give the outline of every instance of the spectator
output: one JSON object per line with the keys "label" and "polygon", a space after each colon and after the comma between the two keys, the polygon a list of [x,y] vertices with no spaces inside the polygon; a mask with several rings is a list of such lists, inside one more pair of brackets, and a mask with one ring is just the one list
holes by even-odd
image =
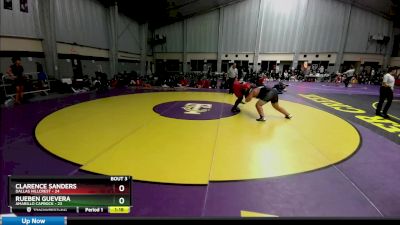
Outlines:
{"label": "spectator", "polygon": [[38,89],[42,89],[47,88],[46,82],[47,80],[47,76],[44,71],[42,64],[38,62],[36,62],[37,67],[38,83]]}
{"label": "spectator", "polygon": [[324,74],[325,70],[324,66],[322,65],[319,70],[320,75],[321,74]]}
{"label": "spectator", "polygon": [[289,80],[289,74],[287,70],[285,70],[284,75],[284,80]]}
{"label": "spectator", "polygon": [[347,88],[350,82],[354,75],[355,70],[353,65],[351,65],[350,69],[343,73],[343,75],[347,76],[346,77],[344,81],[345,85],[346,89]]}
{"label": "spectator", "polygon": [[22,65],[20,57],[13,57],[12,60],[12,65],[8,68],[6,73],[9,77],[9,78],[13,80],[16,88],[16,96],[15,103],[17,104],[21,104],[23,99],[24,89],[24,85],[25,87],[26,80],[23,73],[24,73],[24,69]]}

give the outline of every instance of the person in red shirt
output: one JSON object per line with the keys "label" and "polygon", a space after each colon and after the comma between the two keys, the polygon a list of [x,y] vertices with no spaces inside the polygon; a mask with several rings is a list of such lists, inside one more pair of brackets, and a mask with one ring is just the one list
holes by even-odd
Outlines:
{"label": "person in red shirt", "polygon": [[257,82],[257,85],[260,86],[264,86],[267,81],[268,81],[268,77],[264,74],[262,74],[259,78]]}
{"label": "person in red shirt", "polygon": [[199,79],[197,82],[197,88],[202,88],[203,87],[203,83],[204,83],[202,79]]}
{"label": "person in red shirt", "polygon": [[209,88],[210,85],[210,81],[208,79],[204,79],[203,82],[203,88]]}
{"label": "person in red shirt", "polygon": [[180,83],[181,85],[181,86],[185,87],[188,86],[188,82],[186,78],[183,78]]}
{"label": "person in red shirt", "polygon": [[246,82],[240,82],[236,80],[235,80],[233,84],[233,91],[237,99],[234,105],[231,110],[231,112],[235,113],[239,113],[240,111],[240,109],[238,107],[239,104],[242,103],[243,99],[250,90],[251,86],[251,84]]}

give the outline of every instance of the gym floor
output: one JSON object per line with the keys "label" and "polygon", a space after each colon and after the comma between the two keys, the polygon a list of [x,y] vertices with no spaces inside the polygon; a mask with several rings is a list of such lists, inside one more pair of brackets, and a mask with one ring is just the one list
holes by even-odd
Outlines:
{"label": "gym floor", "polygon": [[[291,83],[287,91],[280,95],[279,103],[294,116],[290,121],[286,119],[268,104],[264,106],[267,122],[254,121],[258,117],[255,107],[255,101],[240,105],[241,113],[233,114],[229,111],[235,100],[234,96],[219,91],[196,89],[166,91],[154,90],[115,89],[105,94],[87,93],[40,100],[15,107],[2,108],[0,145],[1,153],[1,199],[7,199],[7,175],[77,176],[90,174],[129,175],[133,177],[133,208],[130,216],[151,217],[233,217],[260,216],[299,217],[398,217],[400,213],[400,147],[400,91],[395,89],[395,98],[389,112],[391,119],[387,120],[374,115],[379,91],[379,86],[359,85],[349,88],[328,83]],[[9,213],[6,201],[1,201],[0,213]]]}

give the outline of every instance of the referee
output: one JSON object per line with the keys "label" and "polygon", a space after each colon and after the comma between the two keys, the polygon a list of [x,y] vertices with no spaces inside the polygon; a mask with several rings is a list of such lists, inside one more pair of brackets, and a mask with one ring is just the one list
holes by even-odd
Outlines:
{"label": "referee", "polygon": [[[382,85],[380,88],[380,92],[379,103],[376,110],[376,115],[381,116],[387,119],[391,118],[387,114],[392,102],[393,98],[393,94],[395,81],[394,77],[395,73],[395,68],[391,67],[390,69],[389,67],[388,73],[384,75]],[[381,114],[381,111],[382,107],[385,100],[387,100],[387,102]]]}
{"label": "referee", "polygon": [[238,76],[238,71],[236,67],[236,63],[235,63],[229,68],[228,73],[228,80],[229,94],[230,94],[234,93],[233,88],[234,82],[235,80]]}

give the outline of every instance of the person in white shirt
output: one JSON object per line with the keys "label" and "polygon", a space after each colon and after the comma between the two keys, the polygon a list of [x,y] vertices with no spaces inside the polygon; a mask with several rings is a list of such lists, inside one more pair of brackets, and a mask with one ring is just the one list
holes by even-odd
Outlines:
{"label": "person in white shirt", "polygon": [[319,70],[320,75],[321,74],[324,74],[325,70],[324,66],[321,66]]}
{"label": "person in white shirt", "polygon": [[289,72],[288,74],[287,70],[285,70],[284,75],[284,80],[289,80]]}
{"label": "person in white shirt", "polygon": [[[393,99],[393,95],[395,80],[394,76],[395,74],[395,69],[393,68],[389,68],[388,73],[384,75],[382,85],[380,88],[380,94],[379,101],[378,105],[376,109],[376,115],[381,116],[387,119],[391,118],[387,114],[390,107]],[[381,114],[381,111],[384,101],[387,100],[387,102]]]}
{"label": "person in white shirt", "polygon": [[238,78],[238,71],[236,67],[236,63],[234,63],[230,68],[228,71],[228,82],[229,94],[235,93],[233,91],[233,85],[236,78]]}
{"label": "person in white shirt", "polygon": [[354,75],[355,70],[353,65],[351,65],[350,69],[343,73],[343,75],[346,75],[346,79],[344,81],[346,89],[347,88],[351,80]]}

